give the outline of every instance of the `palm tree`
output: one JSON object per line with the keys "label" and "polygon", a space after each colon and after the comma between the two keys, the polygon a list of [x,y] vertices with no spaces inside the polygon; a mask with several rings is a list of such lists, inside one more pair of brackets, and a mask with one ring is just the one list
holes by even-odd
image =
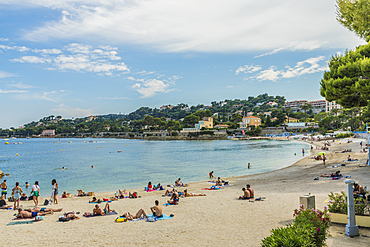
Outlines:
{"label": "palm tree", "polygon": [[310,104],[306,104],[302,106],[301,109],[304,110],[305,114],[305,124],[306,122],[306,116],[307,110],[309,110],[312,106]]}
{"label": "palm tree", "polygon": [[285,109],[287,116],[287,123],[289,123],[289,113],[293,110],[291,108],[287,108]]}

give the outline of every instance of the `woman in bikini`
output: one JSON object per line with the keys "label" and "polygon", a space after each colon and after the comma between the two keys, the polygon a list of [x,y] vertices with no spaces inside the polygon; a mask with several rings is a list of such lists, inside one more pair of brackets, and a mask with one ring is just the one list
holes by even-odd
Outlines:
{"label": "woman in bikini", "polygon": [[21,193],[23,193],[23,191],[21,187],[19,187],[19,182],[16,182],[16,188],[15,186],[12,190],[12,194],[14,198],[14,209],[19,208],[19,202],[21,197]]}

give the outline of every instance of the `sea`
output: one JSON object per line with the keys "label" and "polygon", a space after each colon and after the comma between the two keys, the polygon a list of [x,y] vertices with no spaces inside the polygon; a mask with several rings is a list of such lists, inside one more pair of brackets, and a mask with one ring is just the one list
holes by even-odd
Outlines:
{"label": "sea", "polygon": [[[305,155],[309,155],[310,145],[302,142],[271,140],[243,140],[233,141],[229,140],[197,141],[157,141],[102,138],[65,138],[61,139],[42,138],[12,139],[6,141],[11,144],[5,144],[6,140],[0,141],[0,170],[10,175],[2,178],[2,180],[6,179],[9,189],[14,187],[17,181],[28,195],[31,188],[25,189],[26,181],[32,186],[38,180],[41,190],[41,196],[49,196],[52,187],[51,183],[52,179],[56,179],[59,185],[59,193],[66,191],[76,195],[78,188],[86,191],[103,192],[114,191],[125,188],[129,190],[144,188],[150,180],[154,184],[160,183],[164,185],[173,184],[176,179],[180,178],[185,183],[201,181],[207,181],[209,172],[213,170],[215,176],[225,177],[255,174],[276,170],[290,165],[302,158],[302,147],[306,150]],[[249,162],[252,169],[247,168]]]}

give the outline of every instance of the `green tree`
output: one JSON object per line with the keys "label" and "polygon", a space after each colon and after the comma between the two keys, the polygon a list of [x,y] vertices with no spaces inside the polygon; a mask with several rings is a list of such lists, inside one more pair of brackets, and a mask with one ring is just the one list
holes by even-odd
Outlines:
{"label": "green tree", "polygon": [[199,116],[192,114],[187,116],[186,116],[183,121],[183,124],[186,126],[193,126],[197,123],[198,123],[200,118],[199,117]]}
{"label": "green tree", "polygon": [[346,108],[367,106],[367,102],[370,98],[370,42],[369,44],[357,47],[354,51],[348,51],[343,55],[334,55],[329,61],[329,71],[324,72],[324,76],[321,82],[320,94],[329,101],[335,101]]}
{"label": "green tree", "polygon": [[337,21],[341,23],[345,27],[360,37],[368,41],[368,38],[370,34],[370,17],[369,19],[370,1],[368,0],[337,0],[337,6],[336,4],[337,10]]}

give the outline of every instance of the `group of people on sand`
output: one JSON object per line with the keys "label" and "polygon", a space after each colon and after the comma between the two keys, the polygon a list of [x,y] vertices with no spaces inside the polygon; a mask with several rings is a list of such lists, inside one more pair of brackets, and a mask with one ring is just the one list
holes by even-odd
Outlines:
{"label": "group of people on sand", "polygon": [[164,190],[164,189],[160,183],[159,183],[156,185],[152,185],[151,181],[149,181],[147,187],[145,189],[146,191],[159,190]]}
{"label": "group of people on sand", "polygon": [[[19,182],[15,182],[15,186],[12,190],[11,195],[14,202],[14,209],[15,209],[19,208],[19,204],[20,200],[27,200],[28,198],[21,187],[20,186]],[[38,181],[35,181],[34,185],[32,186],[30,199],[31,197],[35,204],[36,207],[39,204],[40,188]],[[52,180],[53,190],[53,202],[54,204],[58,204],[57,196],[58,194],[58,184],[55,179]],[[1,189],[1,196],[3,196],[5,200],[6,199],[8,191],[7,192],[8,187],[6,181],[8,180],[4,180],[0,185]],[[26,182],[26,188],[30,187],[29,186],[28,182]]]}
{"label": "group of people on sand", "polygon": [[242,188],[243,193],[244,194],[237,199],[241,200],[254,199],[254,191],[250,186],[248,183],[246,186],[246,188]]}

